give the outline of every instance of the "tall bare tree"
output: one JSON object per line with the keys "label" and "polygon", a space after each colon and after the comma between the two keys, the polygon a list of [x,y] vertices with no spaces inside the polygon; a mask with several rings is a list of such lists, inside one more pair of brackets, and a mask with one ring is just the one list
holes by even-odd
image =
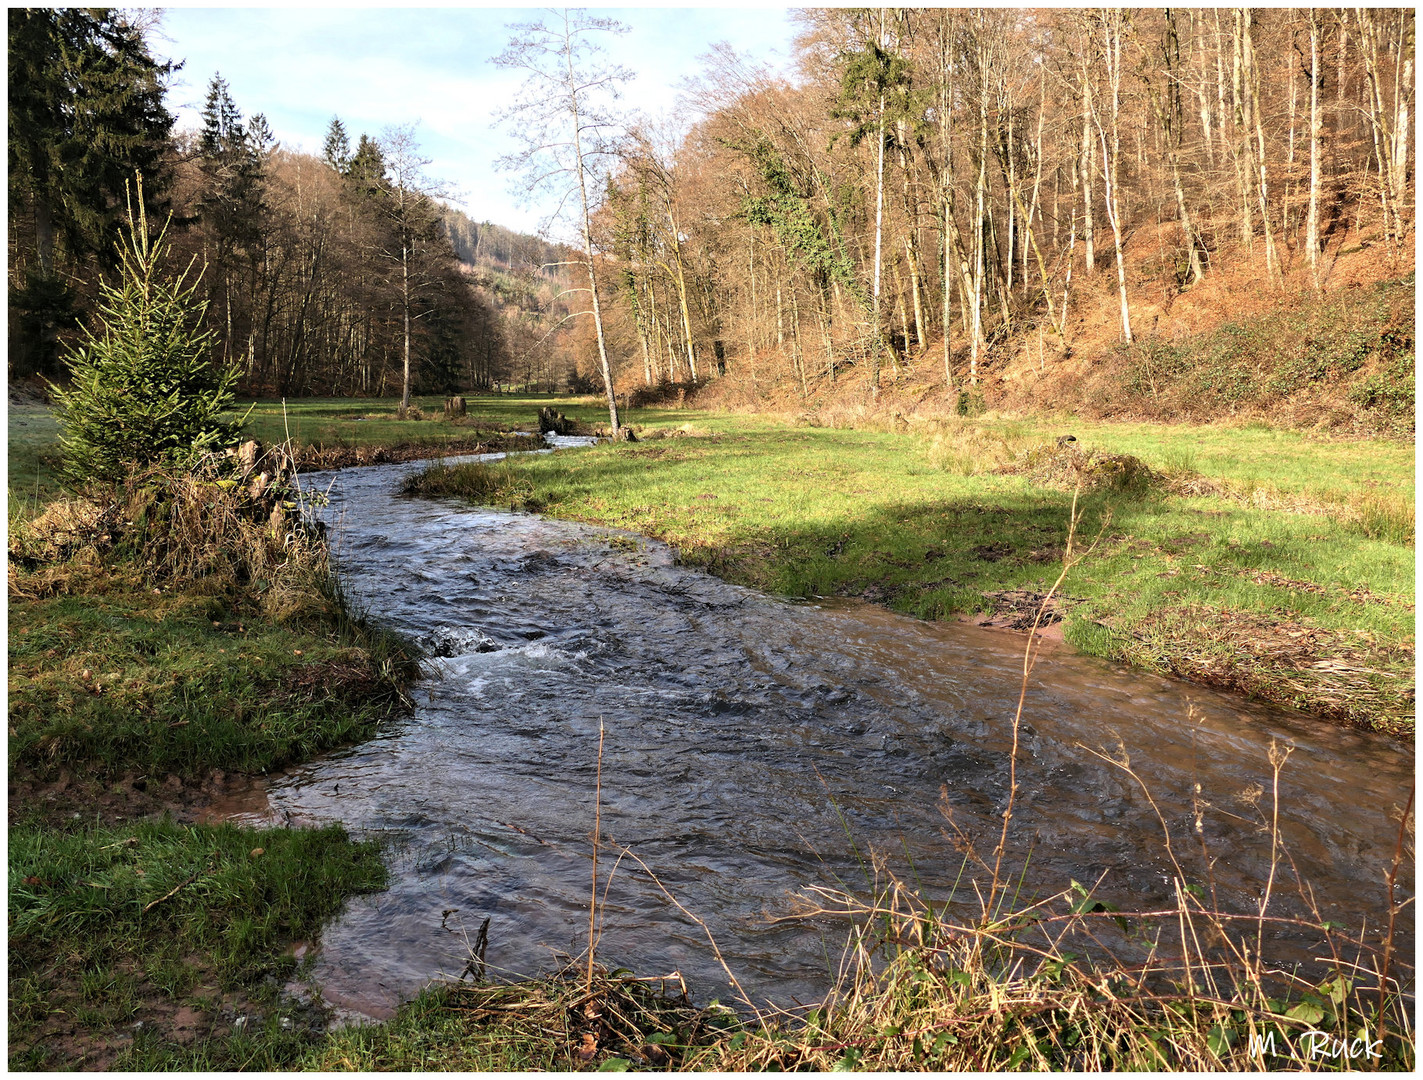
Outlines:
{"label": "tall bare tree", "polygon": [[627,28],[612,20],[593,16],[584,11],[565,9],[537,22],[513,25],[511,41],[494,63],[527,73],[518,98],[499,118],[525,144],[522,152],[500,159],[501,166],[522,171],[529,195],[553,194],[559,205],[546,227],[552,229],[570,200],[575,199],[599,359],[609,410],[613,438],[623,438],[600,303],[598,265],[593,245],[591,219],[594,194],[603,189],[599,181],[616,154],[616,137],[623,127],[610,109],[630,71],[605,63],[605,51],[597,40],[600,35],[623,33]]}
{"label": "tall bare tree", "polygon": [[439,216],[432,199],[443,193],[443,186],[428,177],[424,171],[431,161],[420,152],[413,124],[388,127],[379,140],[386,167],[384,212],[393,229],[384,253],[395,265],[394,289],[401,312],[402,397],[399,414],[403,419],[409,407],[411,391],[411,367],[412,323],[428,311],[415,311],[421,294],[433,286],[435,279],[425,257],[431,244],[436,242]]}

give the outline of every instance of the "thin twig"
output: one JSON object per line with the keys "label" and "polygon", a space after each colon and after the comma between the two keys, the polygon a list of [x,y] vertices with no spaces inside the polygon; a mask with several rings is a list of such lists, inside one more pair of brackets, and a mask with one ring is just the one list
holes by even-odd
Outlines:
{"label": "thin twig", "polygon": [[1061,572],[1038,606],[1025,650],[1020,694],[1012,726],[1012,746],[1010,756],[1010,783],[1007,803],[1002,815],[1003,821],[999,842],[995,850],[992,882],[989,894],[989,907],[994,905],[1000,886],[1000,874],[1017,791],[1016,770],[1022,715],[1025,703],[1029,677],[1035,662],[1040,644],[1037,638],[1037,631],[1048,606],[1073,566],[1091,552],[1105,530],[1106,522],[1086,552],[1074,557],[1073,544],[1079,519],[1078,502],[1082,489],[1082,480],[1080,475],[1074,492],[1069,516],[1068,531]]}
{"label": "thin twig", "polygon": [[587,982],[588,993],[591,993],[593,980],[596,931],[598,854],[599,848],[601,807],[600,803],[601,787],[601,766],[603,754],[604,734],[604,721],[600,718],[599,742],[595,788],[595,824],[592,837],[592,885],[590,903],[588,947]]}
{"label": "thin twig", "polygon": [[1416,792],[1416,784],[1410,790],[1409,798],[1401,815],[1397,841],[1391,867],[1386,879],[1389,904],[1388,930],[1384,940],[1382,964],[1379,976],[1379,1003],[1376,1036],[1380,1043],[1384,1037],[1384,1023],[1387,986],[1395,928],[1396,917],[1400,907],[1395,900],[1395,890],[1396,880],[1403,857],[1404,839]]}
{"label": "thin twig", "polygon": [[646,872],[653,882],[674,906],[703,930],[720,965],[740,998],[752,1012],[758,1023],[763,1023],[762,1015],[746,993],[725,960],[710,930],[704,921],[682,905],[645,862],[628,848],[622,847],[622,853],[636,862]]}
{"label": "thin twig", "polygon": [[176,895],[182,889],[195,881],[201,875],[202,871],[198,871],[177,885],[165,895],[152,901],[142,909],[143,913],[147,913],[152,908]]}

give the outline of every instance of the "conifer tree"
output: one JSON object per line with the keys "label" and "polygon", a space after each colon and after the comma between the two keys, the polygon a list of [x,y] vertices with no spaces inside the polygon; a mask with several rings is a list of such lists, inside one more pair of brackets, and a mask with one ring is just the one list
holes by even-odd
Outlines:
{"label": "conifer tree", "polygon": [[337,116],[332,116],[323,146],[323,155],[328,164],[339,173],[345,175],[351,164],[351,151],[349,138],[343,123]]}
{"label": "conifer tree", "polygon": [[220,73],[210,81],[198,146],[198,164],[205,181],[199,205],[199,215],[210,232],[215,250],[209,270],[209,295],[224,329],[220,342],[224,359],[240,352],[247,333],[243,329],[244,310],[263,237],[264,186],[264,157],[272,137],[264,116],[255,116],[249,130]]}
{"label": "conifer tree", "polygon": [[377,141],[362,133],[359,140],[356,152],[351,159],[346,174],[357,194],[367,197],[373,197],[379,194],[386,182],[386,165],[383,153]]}
{"label": "conifer tree", "polygon": [[75,298],[70,281],[90,258],[108,259],[118,238],[124,184],[136,171],[146,178],[150,213],[162,210],[168,184],[163,162],[175,118],[163,106],[164,84],[174,65],[155,61],[140,30],[126,13],[113,9],[29,8],[9,11],[8,153],[12,288],[11,360],[21,369],[53,370],[60,330],[73,323]]}
{"label": "conifer tree", "polygon": [[254,117],[254,126],[250,133],[223,77],[215,75],[210,83],[199,140],[199,163],[205,179],[205,189],[201,202],[201,215],[215,230],[220,264],[232,253],[249,247],[258,228],[262,190],[262,157],[266,147],[256,145],[257,141],[269,142],[272,136],[263,116]]}
{"label": "conifer tree", "polygon": [[66,389],[51,387],[58,404],[65,473],[72,481],[121,479],[129,468],[155,463],[185,468],[205,453],[218,449],[234,435],[234,426],[222,417],[232,405],[236,366],[215,367],[209,358],[212,334],[200,328],[206,305],[198,296],[192,265],[174,278],[162,268],[167,247],[166,230],[151,238],[140,187],[136,220],[131,209],[128,233],[119,246],[120,277],[117,284],[103,284],[97,326],[68,356],[72,384]]}

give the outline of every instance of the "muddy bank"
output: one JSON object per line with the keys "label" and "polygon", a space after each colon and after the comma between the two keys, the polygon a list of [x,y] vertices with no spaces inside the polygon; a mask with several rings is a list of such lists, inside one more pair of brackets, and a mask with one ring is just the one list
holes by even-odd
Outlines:
{"label": "muddy bank", "polygon": [[399,463],[461,455],[472,455],[534,449],[539,445],[536,434],[524,432],[492,432],[435,443],[403,442],[390,445],[349,446],[303,445],[297,447],[294,455],[299,468],[309,471],[338,469],[347,467]]}
{"label": "muddy bank", "polygon": [[168,819],[181,824],[210,824],[227,819],[232,806],[248,807],[259,798],[265,781],[260,777],[214,769],[199,777],[184,777],[173,774],[150,776],[131,771],[108,783],[89,776],[77,776],[66,767],[54,781],[42,781],[31,774],[11,775],[8,784],[9,822],[59,829],[71,828],[76,820],[107,825]]}

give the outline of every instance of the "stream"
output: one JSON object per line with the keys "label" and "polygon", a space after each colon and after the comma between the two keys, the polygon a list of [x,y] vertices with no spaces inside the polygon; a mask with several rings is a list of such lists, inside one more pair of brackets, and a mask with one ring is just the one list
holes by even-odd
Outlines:
{"label": "stream", "polygon": [[[396,494],[412,464],[353,469],[303,479],[329,491],[333,546],[348,589],[375,618],[416,640],[429,657],[412,713],[384,725],[371,741],[268,778],[263,802],[239,809],[237,821],[345,825],[354,834],[388,841],[389,891],[355,899],[323,933],[312,974],[328,1001],[355,1016],[384,1017],[438,974],[460,975],[478,927],[489,918],[487,966],[498,977],[546,972],[587,945],[591,847],[601,728],[602,914],[599,960],[649,977],[680,972],[697,1000],[730,999],[727,978],[701,930],[631,861],[616,863],[615,843],[633,850],[686,909],[703,920],[741,984],[754,999],[790,1006],[825,994],[849,926],[831,919],[777,922],[807,885],[866,887],[865,859],[875,851],[895,873],[943,897],[963,868],[954,830],[991,854],[1007,796],[1013,718],[1021,684],[1023,637],[954,622],[928,623],[858,602],[777,600],[680,566],[667,546],[612,530]],[[1194,828],[1196,804],[1222,905],[1250,912],[1270,871],[1271,743],[1294,748],[1280,778],[1280,833],[1327,920],[1376,929],[1388,914],[1384,882],[1414,771],[1412,746],[1048,647],[1033,670],[1024,713],[1008,862],[1024,872],[1024,895],[1049,895],[1078,880],[1128,910],[1172,902],[1172,872],[1151,795],[1189,872],[1205,874]],[[1400,955],[1413,956],[1412,905],[1401,915]],[[1296,891],[1276,884],[1280,913],[1304,913]],[[1129,757],[1134,776],[1088,751]],[[1404,896],[1412,896],[1412,865],[1400,874]]]}

